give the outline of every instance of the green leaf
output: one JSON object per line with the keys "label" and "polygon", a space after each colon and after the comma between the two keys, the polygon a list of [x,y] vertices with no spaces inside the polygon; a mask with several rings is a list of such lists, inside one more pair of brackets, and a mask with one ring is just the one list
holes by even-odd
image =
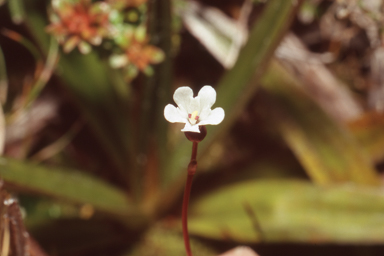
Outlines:
{"label": "green leaf", "polygon": [[96,54],[92,53],[84,56],[76,53],[62,56],[59,65],[61,69],[66,88],[70,92],[85,116],[92,126],[104,146],[106,151],[114,162],[121,177],[128,182],[128,171],[131,159],[128,157],[132,154],[129,116],[128,103],[126,99],[127,95],[118,92],[124,89],[120,87],[119,91],[109,82],[114,80],[109,77],[108,69],[107,65],[101,61]]}
{"label": "green leaf", "polygon": [[272,113],[278,113],[273,117],[274,121],[272,125],[281,131],[283,137],[288,145],[294,153],[314,182],[321,184],[328,184],[344,182],[353,182],[362,184],[379,185],[379,178],[366,152],[362,150],[347,129],[338,124],[333,120],[315,103],[301,90],[295,79],[277,62],[273,62],[262,80],[263,87],[271,94],[274,100],[276,108]]}
{"label": "green leaf", "polygon": [[0,177],[8,183],[13,185],[22,190],[28,190],[41,195],[45,195],[57,199],[62,199],[72,203],[81,204],[90,204],[97,210],[119,217],[125,217],[129,221],[128,216],[133,217],[138,216],[138,209],[134,206],[125,193],[102,181],[89,175],[77,171],[60,168],[49,168],[30,163],[26,163],[6,158],[0,158]]}
{"label": "green leaf", "polygon": [[10,0],[9,2],[8,0],[8,5],[12,20],[15,24],[21,24],[25,19],[25,12],[23,0]]}
{"label": "green leaf", "polygon": [[252,181],[241,183],[224,188],[204,197],[192,204],[189,221],[189,230],[191,234],[199,235],[207,238],[233,240],[240,242],[287,242],[326,243],[384,243],[384,194],[381,189],[354,185],[342,185],[326,187],[314,185],[308,182],[291,180],[285,181]]}
{"label": "green leaf", "polygon": [[55,68],[57,60],[58,60],[58,44],[56,40],[52,36],[47,58],[43,68],[27,97],[26,104],[24,105],[28,107],[40,94],[43,89],[48,82]]}
{"label": "green leaf", "polygon": [[42,9],[39,1],[25,1],[26,20],[25,24],[33,36],[34,36],[34,40],[37,44],[39,48],[43,53],[45,55],[48,53],[50,45],[50,35],[46,33],[45,27],[48,25],[46,16],[47,14],[47,9],[43,8]]}
{"label": "green leaf", "polygon": [[[140,154],[146,153],[147,154],[152,153],[153,149],[157,147],[156,155],[157,161],[154,159],[148,160],[158,162],[158,166],[164,165],[163,161],[167,158],[168,151],[166,146],[168,142],[167,137],[167,124],[164,119],[163,112],[165,105],[170,102],[172,97],[171,93],[172,77],[172,31],[172,1],[169,0],[157,1],[152,0],[148,2],[148,32],[151,44],[159,48],[163,52],[153,53],[164,59],[159,64],[148,67],[151,74],[145,71],[146,75],[144,86],[144,97],[141,104],[141,114],[140,118],[138,143],[139,147],[138,152]],[[153,177],[167,175],[167,171],[163,172],[153,172],[149,175]],[[160,180],[164,180],[161,176]]]}
{"label": "green leaf", "polygon": [[225,110],[226,116],[223,122],[217,126],[212,126],[206,139],[201,144],[200,149],[205,149],[222,132],[229,129],[240,113],[254,94],[258,88],[257,81],[264,72],[267,65],[280,41],[289,27],[299,6],[302,1],[284,1],[274,0],[268,2],[266,9],[250,33],[248,41],[240,53],[237,61],[233,68],[224,75],[217,87],[217,100],[214,106],[220,106]]}

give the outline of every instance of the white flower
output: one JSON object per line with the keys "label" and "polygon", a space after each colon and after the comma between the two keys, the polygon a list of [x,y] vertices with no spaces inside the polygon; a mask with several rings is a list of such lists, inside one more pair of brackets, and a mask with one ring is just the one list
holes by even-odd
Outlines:
{"label": "white flower", "polygon": [[177,108],[173,105],[169,104],[165,107],[164,112],[165,119],[172,123],[185,123],[185,127],[180,131],[187,132],[193,132],[200,133],[199,126],[206,125],[216,125],[222,122],[225,115],[223,108],[216,108],[212,110],[210,109],[216,100],[216,91],[210,86],[206,85],[199,91],[198,96],[194,97],[192,89],[188,87],[180,87],[175,92],[173,98],[178,107]]}

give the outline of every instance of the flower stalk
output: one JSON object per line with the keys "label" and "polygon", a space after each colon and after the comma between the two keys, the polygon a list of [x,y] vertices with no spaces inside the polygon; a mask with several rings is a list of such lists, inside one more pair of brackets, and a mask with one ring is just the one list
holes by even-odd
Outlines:
{"label": "flower stalk", "polygon": [[193,178],[193,177],[196,172],[197,166],[197,153],[198,143],[204,139],[207,133],[205,125],[217,125],[223,121],[225,114],[223,109],[219,107],[212,110],[210,109],[216,100],[216,91],[210,86],[207,85],[202,87],[197,96],[193,98],[193,92],[191,88],[187,87],[179,87],[175,92],[173,97],[177,107],[171,104],[167,105],[164,110],[164,116],[166,120],[172,123],[184,123],[185,125],[182,130],[189,141],[193,142],[191,158],[188,169],[186,184],[184,192],[182,208],[182,225],[184,242],[187,256],[192,256],[189,239],[187,217],[188,219],[188,207]]}
{"label": "flower stalk", "polygon": [[202,141],[205,137],[207,133],[206,126],[199,126],[199,133],[193,132],[184,132],[187,139],[193,142],[192,147],[191,159],[188,165],[187,174],[187,178],[184,193],[182,208],[182,225],[184,242],[187,256],[192,256],[189,239],[188,228],[188,207],[193,178],[196,172],[197,168],[197,159],[196,161],[197,155],[198,143]]}
{"label": "flower stalk", "polygon": [[192,256],[192,254],[190,246],[188,230],[188,208],[190,195],[192,184],[193,178],[197,168],[197,163],[196,158],[197,154],[198,142],[193,142],[191,160],[188,166],[188,173],[185,187],[182,208],[182,226],[184,242],[185,247],[187,256]]}

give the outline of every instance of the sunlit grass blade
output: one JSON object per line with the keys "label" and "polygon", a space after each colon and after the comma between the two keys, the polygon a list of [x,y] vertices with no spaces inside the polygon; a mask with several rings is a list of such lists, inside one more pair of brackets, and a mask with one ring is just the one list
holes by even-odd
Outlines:
{"label": "sunlit grass blade", "polygon": [[138,209],[133,204],[125,193],[102,181],[96,178],[81,172],[63,168],[45,167],[31,163],[4,158],[0,158],[0,177],[6,182],[23,191],[30,191],[40,195],[48,196],[52,198],[64,200],[71,203],[80,204],[89,204],[97,210],[106,213],[110,214],[116,217],[126,217],[129,223],[129,215],[133,218],[139,214]]}
{"label": "sunlit grass blade", "polygon": [[342,185],[326,187],[317,186],[305,181],[286,180],[270,181],[249,181],[222,188],[196,201],[191,207],[189,227],[191,233],[205,237],[220,240],[231,240],[239,242],[272,242],[339,243],[371,243],[380,244],[384,243],[384,194],[380,188],[351,185]]}
{"label": "sunlit grass blade", "polygon": [[321,184],[330,184],[344,182],[351,182],[363,184],[379,185],[379,178],[366,152],[360,148],[357,142],[345,127],[340,126],[331,118],[307,95],[299,88],[295,79],[277,62],[273,62],[264,76],[262,80],[263,87],[271,94],[277,107],[274,111],[278,113],[274,118],[273,126],[280,130],[284,139],[296,156],[314,182]]}
{"label": "sunlit grass blade", "polygon": [[[247,36],[247,29],[245,24],[240,24],[240,22],[228,17],[225,13],[220,11],[216,8],[205,6],[195,1],[191,1],[177,7],[176,10],[182,18],[186,28],[209,52],[218,62],[226,68],[231,68],[235,62],[239,51]],[[249,1],[245,1],[243,8],[245,7],[251,10],[253,5]]]}

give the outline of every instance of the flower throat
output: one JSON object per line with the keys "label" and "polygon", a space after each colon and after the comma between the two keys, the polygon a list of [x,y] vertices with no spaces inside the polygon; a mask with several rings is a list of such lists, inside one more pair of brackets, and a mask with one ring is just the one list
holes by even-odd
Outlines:
{"label": "flower throat", "polygon": [[197,115],[198,113],[198,111],[194,111],[194,112],[191,113],[193,114],[188,114],[189,121],[192,125],[196,124],[197,120],[198,122],[199,116]]}

